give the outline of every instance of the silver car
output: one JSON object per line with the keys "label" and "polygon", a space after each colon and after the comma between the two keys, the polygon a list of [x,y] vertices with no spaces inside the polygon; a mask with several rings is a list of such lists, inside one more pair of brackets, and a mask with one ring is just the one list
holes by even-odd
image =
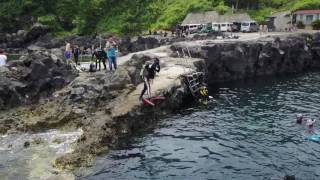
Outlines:
{"label": "silver car", "polygon": [[259,30],[259,25],[254,21],[245,21],[247,22],[242,22],[241,25],[241,31],[244,32],[258,32]]}

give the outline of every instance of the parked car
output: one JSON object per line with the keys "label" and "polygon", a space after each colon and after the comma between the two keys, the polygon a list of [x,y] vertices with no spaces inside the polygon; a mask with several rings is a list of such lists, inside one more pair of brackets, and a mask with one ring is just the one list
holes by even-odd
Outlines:
{"label": "parked car", "polygon": [[231,23],[225,22],[227,23],[220,23],[220,28],[221,26],[220,31],[223,32],[230,32],[231,30],[232,23]]}
{"label": "parked car", "polygon": [[246,22],[242,22],[241,25],[241,31],[244,32],[258,32],[259,28],[259,25],[254,21],[244,21]]}
{"label": "parked car", "polygon": [[212,30],[217,32],[220,31],[220,24],[218,23],[212,23]]}
{"label": "parked car", "polygon": [[189,33],[192,33],[190,34],[195,33],[198,31],[198,26],[199,28],[200,24],[190,24],[192,25],[188,25],[187,27],[189,31]]}
{"label": "parked car", "polygon": [[209,33],[214,31],[213,28],[213,27],[212,23],[208,23],[207,25],[203,26],[202,31],[201,29],[201,33]]}
{"label": "parked car", "polygon": [[189,28],[189,33],[192,34],[198,33],[199,31],[199,27],[196,29],[194,29],[190,30]]}
{"label": "parked car", "polygon": [[241,29],[241,23],[235,22],[234,22],[231,27],[231,31],[234,32],[239,32]]}

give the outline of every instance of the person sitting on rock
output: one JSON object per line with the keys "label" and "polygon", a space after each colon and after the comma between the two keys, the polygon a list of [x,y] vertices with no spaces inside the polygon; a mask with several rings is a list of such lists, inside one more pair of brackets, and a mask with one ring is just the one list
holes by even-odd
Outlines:
{"label": "person sitting on rock", "polygon": [[144,65],[142,69],[140,74],[144,82],[144,89],[143,89],[139,98],[139,100],[142,100],[145,93],[147,90],[149,98],[151,98],[151,91],[150,84],[150,80],[153,80],[155,76],[156,72],[160,72],[160,62],[158,58],[155,58],[153,63],[152,64],[148,64]]}
{"label": "person sitting on rock", "polygon": [[0,51],[0,67],[3,66],[5,66],[6,65],[7,57],[4,53],[4,52],[1,48]]}

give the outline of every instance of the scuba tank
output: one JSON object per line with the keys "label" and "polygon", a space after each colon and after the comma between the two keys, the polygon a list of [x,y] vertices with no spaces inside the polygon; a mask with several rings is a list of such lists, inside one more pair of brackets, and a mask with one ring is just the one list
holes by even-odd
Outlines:
{"label": "scuba tank", "polygon": [[140,76],[144,82],[144,76],[145,78],[148,74],[148,69],[150,64],[148,63],[146,64],[142,67],[142,68],[140,72]]}
{"label": "scuba tank", "polygon": [[93,62],[91,62],[89,68],[89,72],[96,72],[96,68]]}

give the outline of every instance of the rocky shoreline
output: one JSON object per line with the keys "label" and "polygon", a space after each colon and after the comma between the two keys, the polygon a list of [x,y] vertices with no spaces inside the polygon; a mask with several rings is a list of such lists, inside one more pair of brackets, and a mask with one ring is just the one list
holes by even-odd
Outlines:
{"label": "rocky shoreline", "polygon": [[220,42],[204,41],[197,43],[187,43],[183,42],[174,44],[170,47],[174,51],[180,51],[187,48],[193,57],[204,59],[208,70],[208,83],[210,84],[221,83],[231,81],[250,79],[257,77],[269,76],[281,74],[288,74],[297,73],[320,68],[320,33],[316,34],[300,34],[277,36],[272,36],[251,41],[238,41]]}
{"label": "rocky shoreline", "polygon": [[[145,127],[158,119],[153,117],[160,117],[179,109],[187,103],[192,101],[189,90],[183,82],[182,76],[191,72],[200,71],[205,72],[207,76],[207,82],[211,84],[230,81],[280,74],[303,72],[315,68],[320,69],[320,34],[310,35],[299,35],[276,37],[270,37],[252,41],[233,41],[225,42],[205,40],[175,43],[170,46],[149,52],[133,55],[128,61],[123,61],[116,72],[78,73],[65,68],[65,64],[61,59],[50,52],[34,52],[30,54],[23,60],[13,62],[5,68],[1,68],[0,74],[5,83],[1,84],[0,90],[10,89],[18,100],[14,101],[6,93],[0,93],[0,99],[2,103],[2,111],[0,115],[0,129],[2,134],[26,131],[32,132],[55,128],[68,129],[73,130],[81,127],[84,133],[76,143],[73,152],[62,156],[54,162],[55,168],[73,170],[85,166],[93,165],[95,156],[107,152],[118,144],[119,138],[124,136],[129,137],[131,133],[140,128]],[[166,101],[154,108],[142,105],[138,100],[138,95],[143,87],[139,75],[142,65],[154,57],[160,57],[162,69],[154,81],[153,88],[153,94],[166,96]],[[192,58],[179,58],[179,54],[183,54],[183,49],[191,54]]]}
{"label": "rocky shoreline", "polygon": [[[6,53],[13,54],[26,54],[30,51],[39,50],[53,51],[58,52],[59,55],[63,53],[65,42],[69,42],[73,44],[76,44],[84,49],[91,48],[93,44],[96,47],[103,46],[106,44],[106,40],[111,35],[87,36],[82,36],[74,35],[63,37],[55,37],[50,34],[50,30],[47,26],[39,24],[35,24],[28,30],[20,30],[15,33],[10,34],[6,33],[0,33],[0,48],[6,50]],[[119,49],[122,55],[125,55],[129,53],[147,50],[148,49],[152,49],[173,42],[172,38],[168,37],[169,38],[149,36],[151,37],[143,37],[131,38],[129,37],[117,38]]]}
{"label": "rocky shoreline", "polygon": [[[8,33],[0,33],[0,48],[5,49],[7,54],[18,54],[22,55],[30,53],[32,51],[48,51],[53,53],[63,59],[63,53],[65,46],[65,42],[77,45],[85,50],[92,47],[94,44],[94,47],[104,46],[107,40],[111,34],[104,34],[92,36],[85,36],[73,35],[62,37],[54,37],[52,34],[51,36],[49,27],[41,24],[35,24],[28,30],[20,30],[15,33],[10,34]],[[219,36],[223,36],[223,33],[210,33],[210,34],[190,36],[191,37],[177,37],[169,36],[153,35],[133,37],[115,37],[116,41],[118,42],[118,46],[121,57],[130,53],[138,52],[156,48],[162,46],[166,45],[170,45],[176,42],[215,39]]]}

